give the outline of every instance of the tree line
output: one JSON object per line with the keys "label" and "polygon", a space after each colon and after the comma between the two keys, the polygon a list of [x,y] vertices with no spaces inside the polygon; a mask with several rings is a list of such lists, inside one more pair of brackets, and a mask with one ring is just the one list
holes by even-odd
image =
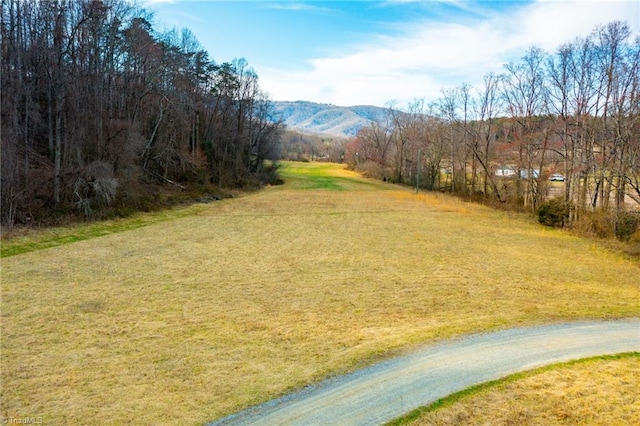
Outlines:
{"label": "tree line", "polygon": [[1,220],[5,225],[63,215],[99,216],[118,208],[137,209],[157,197],[159,184],[183,188],[187,185],[241,186],[251,184],[268,172],[265,161],[278,157],[278,140],[282,125],[274,116],[271,102],[261,90],[256,72],[242,59],[220,64],[212,60],[189,30],[154,31],[151,13],[126,0],[2,0],[1,126],[2,160]]}
{"label": "tree line", "polygon": [[346,159],[351,165],[372,175],[431,189],[439,189],[514,205],[534,211],[549,198],[550,174],[559,172],[565,180],[561,198],[569,207],[567,220],[577,220],[581,214],[599,209],[623,212],[631,205],[640,206],[640,35],[634,37],[627,23],[616,21],[595,28],[590,34],[562,45],[552,54],[532,46],[519,61],[506,64],[502,74],[488,73],[479,87],[473,88],[467,84],[441,91],[442,96],[432,103],[416,100],[403,109],[390,105],[386,119],[361,130],[356,139],[347,146]]}

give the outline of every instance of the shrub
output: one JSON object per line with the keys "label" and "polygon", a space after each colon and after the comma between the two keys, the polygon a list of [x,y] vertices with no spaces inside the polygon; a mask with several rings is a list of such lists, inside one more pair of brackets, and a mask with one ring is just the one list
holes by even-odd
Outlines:
{"label": "shrub", "polygon": [[365,161],[365,162],[357,164],[355,168],[356,171],[368,177],[381,180],[385,177],[393,175],[392,171],[389,167],[385,167],[376,162],[369,160]]}
{"label": "shrub", "polygon": [[571,204],[559,198],[555,198],[541,204],[537,209],[538,221],[542,224],[548,226],[564,226],[565,222],[569,217],[571,209]]}
{"label": "shrub", "polygon": [[638,230],[640,226],[640,214],[636,213],[626,212],[622,212],[617,215],[615,223],[615,234],[618,239],[624,241],[629,241],[630,239]]}
{"label": "shrub", "polygon": [[584,211],[580,212],[578,219],[572,223],[572,230],[578,235],[590,238],[596,237],[599,238],[609,238],[613,236],[613,221],[609,212],[598,209],[594,211]]}
{"label": "shrub", "polygon": [[88,218],[93,217],[95,208],[103,208],[110,205],[115,199],[119,182],[113,175],[113,170],[112,166],[104,162],[98,161],[94,161],[85,168],[75,180],[73,187],[74,199],[73,206]]}
{"label": "shrub", "polygon": [[260,172],[256,176],[260,183],[270,185],[280,185],[284,184],[284,180],[283,180],[278,173],[280,166],[278,163],[271,163],[269,164],[265,164]]}

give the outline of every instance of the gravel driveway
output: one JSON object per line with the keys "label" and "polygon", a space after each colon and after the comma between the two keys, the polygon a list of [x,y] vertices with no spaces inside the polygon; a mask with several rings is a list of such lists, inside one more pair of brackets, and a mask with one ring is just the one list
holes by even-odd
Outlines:
{"label": "gravel driveway", "polygon": [[396,418],[416,408],[476,384],[500,378],[515,372],[527,370],[553,363],[600,355],[636,351],[640,351],[640,319],[573,323],[513,329],[492,333],[473,335],[428,346],[411,354],[380,363],[344,376],[329,379],[316,385],[213,422],[211,425],[379,425]]}

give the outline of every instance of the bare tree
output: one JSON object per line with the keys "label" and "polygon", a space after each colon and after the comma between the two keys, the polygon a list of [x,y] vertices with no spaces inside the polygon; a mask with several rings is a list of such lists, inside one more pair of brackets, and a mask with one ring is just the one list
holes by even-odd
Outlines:
{"label": "bare tree", "polygon": [[496,180],[495,174],[492,168],[494,146],[496,137],[498,123],[497,118],[501,112],[501,103],[502,99],[499,95],[499,84],[500,80],[497,75],[490,73],[485,76],[483,80],[483,85],[477,95],[478,99],[475,124],[472,128],[471,148],[475,158],[481,166],[483,173],[483,193],[487,197],[490,193],[498,201],[502,201],[502,196]]}
{"label": "bare tree", "polygon": [[[518,177],[516,188],[516,198],[523,197],[525,207],[529,205],[534,212],[540,197],[539,187],[542,182],[541,166],[544,162],[548,139],[547,129],[544,128],[544,122],[541,118],[546,112],[546,91],[544,70],[543,66],[545,57],[544,53],[541,49],[532,47],[519,63],[512,63],[505,65],[507,72],[504,76],[503,95],[510,115],[514,124],[513,135],[518,155],[517,173]],[[520,183],[523,179],[526,184],[523,192]]]}
{"label": "bare tree", "polygon": [[[276,122],[266,122],[266,101],[260,92],[257,75],[243,60],[219,66],[210,60],[190,31],[170,31],[162,35],[153,29],[151,14],[126,0],[2,0],[1,78],[2,92],[2,223],[43,219],[52,211],[98,214],[116,202],[133,204],[156,186],[168,183],[183,188],[176,180],[202,179],[207,173],[212,181],[239,185],[257,172],[263,159],[273,156],[279,135]],[[210,161],[203,161],[205,151]]]}
{"label": "bare tree", "polygon": [[458,93],[456,89],[447,89],[442,91],[442,96],[440,100],[440,107],[439,116],[447,123],[448,131],[449,162],[450,182],[450,189],[452,193],[456,192],[458,186],[462,186],[464,182],[465,169],[460,170],[463,177],[462,179],[458,179],[457,166],[456,168],[458,159],[456,154],[458,146],[455,136],[455,124],[458,119],[457,113],[458,105]]}

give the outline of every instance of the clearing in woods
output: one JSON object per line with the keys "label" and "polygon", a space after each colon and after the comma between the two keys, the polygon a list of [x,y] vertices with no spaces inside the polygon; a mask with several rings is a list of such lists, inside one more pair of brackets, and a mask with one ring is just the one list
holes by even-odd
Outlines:
{"label": "clearing in woods", "polygon": [[464,202],[442,194],[415,194],[410,189],[365,179],[334,164],[286,163],[283,172],[286,184],[230,200],[122,220],[43,231],[2,242],[2,416],[41,416],[46,423],[172,423],[200,424],[278,396],[333,374],[343,373],[428,342],[474,332],[581,319],[639,317],[639,265],[615,253],[602,250],[589,241],[540,226],[531,219]]}

